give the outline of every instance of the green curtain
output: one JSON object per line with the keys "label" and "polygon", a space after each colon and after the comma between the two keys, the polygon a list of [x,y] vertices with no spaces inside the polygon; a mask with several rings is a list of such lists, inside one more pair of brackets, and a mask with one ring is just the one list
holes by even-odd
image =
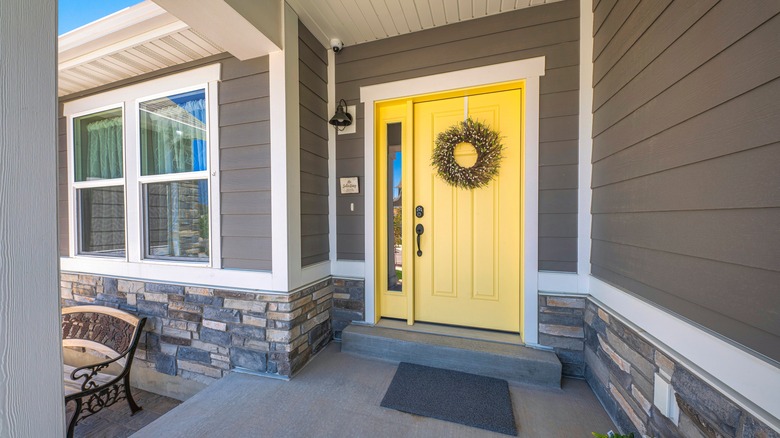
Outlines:
{"label": "green curtain", "polygon": [[87,171],[86,180],[95,179],[106,179],[121,178],[123,174],[122,131],[122,117],[116,117],[87,124]]}

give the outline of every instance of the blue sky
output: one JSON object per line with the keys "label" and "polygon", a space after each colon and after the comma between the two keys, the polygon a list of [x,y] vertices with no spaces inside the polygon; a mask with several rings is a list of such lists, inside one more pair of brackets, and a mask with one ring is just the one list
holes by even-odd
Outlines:
{"label": "blue sky", "polygon": [[398,189],[395,187],[401,182],[402,162],[402,155],[399,151],[396,155],[393,165],[393,197],[398,197]]}
{"label": "blue sky", "polygon": [[142,0],[59,0],[59,24],[58,33],[60,35],[118,11],[138,3]]}

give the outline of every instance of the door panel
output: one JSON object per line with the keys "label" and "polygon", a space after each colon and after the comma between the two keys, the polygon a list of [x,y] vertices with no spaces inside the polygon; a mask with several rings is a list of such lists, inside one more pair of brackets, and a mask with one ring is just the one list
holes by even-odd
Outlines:
{"label": "door panel", "polygon": [[[419,103],[414,105],[414,205],[422,205],[426,212],[425,217],[413,220],[426,228],[421,240],[422,257],[415,257],[414,292],[415,320],[519,332],[521,272],[521,210],[522,144],[521,89]],[[464,120],[466,113],[473,118],[487,124],[501,133],[505,148],[498,176],[486,187],[474,190],[456,189],[436,176],[430,163],[436,135],[451,126]],[[474,150],[466,147],[455,151],[459,160],[467,160]]]}

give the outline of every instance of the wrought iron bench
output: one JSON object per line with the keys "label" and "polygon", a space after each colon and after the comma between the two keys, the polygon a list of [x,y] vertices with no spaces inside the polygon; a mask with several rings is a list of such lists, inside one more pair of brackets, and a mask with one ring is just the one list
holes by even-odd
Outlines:
{"label": "wrought iron bench", "polygon": [[[62,338],[64,347],[80,347],[96,351],[109,358],[101,362],[76,368],[64,365],[65,404],[73,402],[76,407],[68,424],[67,436],[72,438],[76,424],[80,421],[114,404],[122,399],[126,399],[133,415],[142,409],[134,400],[130,390],[129,375],[134,355],[146,318],[138,318],[124,311],[106,307],[89,305],[64,308],[62,312]],[[105,373],[106,369],[112,364],[117,364],[122,370],[115,375]]]}

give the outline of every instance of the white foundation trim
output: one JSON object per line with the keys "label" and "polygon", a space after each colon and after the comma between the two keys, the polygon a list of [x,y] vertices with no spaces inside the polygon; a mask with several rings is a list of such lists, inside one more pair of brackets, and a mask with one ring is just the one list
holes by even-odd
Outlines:
{"label": "white foundation trim", "polygon": [[596,303],[605,307],[630,326],[635,326],[639,334],[650,338],[663,351],[682,364],[697,376],[733,400],[763,422],[780,431],[780,368],[773,365],[708,332],[616,287],[591,276],[589,280],[590,292]]}
{"label": "white foundation trim", "polygon": [[565,273],[545,271],[540,271],[538,274],[538,288],[539,292],[557,292],[571,294],[579,293],[579,276],[575,273]]}
{"label": "white foundation trim", "polygon": [[539,78],[545,74],[545,57],[527,59],[369,86],[361,87],[360,91],[365,113],[364,148],[365,172],[364,190],[365,196],[365,262],[364,266],[365,280],[365,322],[372,323],[376,320],[375,307],[376,300],[374,270],[375,261],[374,228],[375,204],[373,196],[375,184],[374,129],[374,106],[377,101],[385,100],[518,80],[525,80],[525,112],[524,205],[525,232],[524,237],[524,293],[521,328],[524,342],[535,345],[538,341],[538,177],[539,143]]}
{"label": "white foundation trim", "polygon": [[333,277],[342,278],[346,278],[365,279],[365,262],[361,261],[339,260],[334,260],[331,265],[331,273]]}
{"label": "white foundation trim", "polygon": [[592,60],[593,46],[593,15],[592,6],[593,0],[580,0],[580,59],[579,95],[578,190],[578,244],[577,271],[580,276],[578,291],[583,294],[588,293],[588,277],[591,271],[590,261],[591,243],[591,201],[592,197],[591,184],[592,166],[591,162],[592,154],[592,130],[593,116],[592,112],[593,96],[593,64]]}

